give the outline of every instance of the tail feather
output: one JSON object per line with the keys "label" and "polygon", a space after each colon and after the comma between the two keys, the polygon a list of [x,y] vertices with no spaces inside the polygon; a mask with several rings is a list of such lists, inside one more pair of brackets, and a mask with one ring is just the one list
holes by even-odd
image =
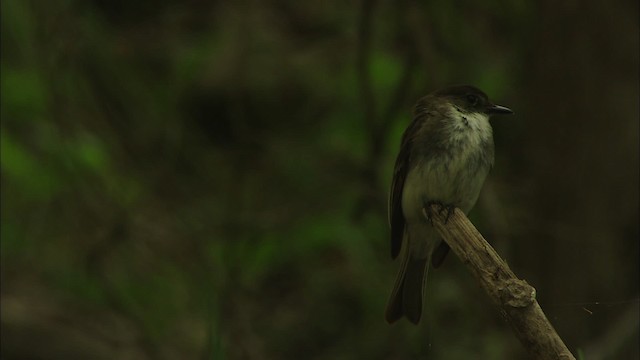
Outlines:
{"label": "tail feather", "polygon": [[394,287],[391,293],[387,306],[385,314],[385,318],[387,322],[391,324],[398,320],[402,317],[404,313],[403,308],[403,301],[402,301],[404,290],[403,292],[405,274],[408,262],[408,255],[406,252],[402,254],[401,259],[402,261],[394,285]]}
{"label": "tail feather", "polygon": [[415,324],[419,322],[422,314],[423,296],[429,262],[429,258],[420,259],[412,258],[408,252],[403,254],[402,263],[386,310],[385,317],[387,322],[392,323],[398,320],[404,315],[410,321]]}

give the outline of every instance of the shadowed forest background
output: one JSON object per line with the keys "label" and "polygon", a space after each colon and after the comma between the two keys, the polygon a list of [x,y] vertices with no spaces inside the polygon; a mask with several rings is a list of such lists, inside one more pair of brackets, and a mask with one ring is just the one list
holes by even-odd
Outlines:
{"label": "shadowed forest background", "polygon": [[422,96],[445,85],[467,83],[481,87],[496,103],[513,108],[515,116],[493,119],[497,161],[470,218],[517,274],[537,289],[539,303],[572,352],[580,359],[639,359],[639,210],[638,1],[375,1],[102,1],[47,1],[3,0],[1,22],[1,357],[9,359],[521,359],[525,351],[480,288],[454,255],[429,276],[423,321],[417,328],[404,320],[390,327],[382,317],[399,263],[391,260],[386,211],[387,193],[400,136],[411,119],[412,105]]}

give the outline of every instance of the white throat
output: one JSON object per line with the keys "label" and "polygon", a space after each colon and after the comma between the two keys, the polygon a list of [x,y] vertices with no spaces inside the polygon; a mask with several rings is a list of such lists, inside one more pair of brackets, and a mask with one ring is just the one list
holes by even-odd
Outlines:
{"label": "white throat", "polygon": [[472,147],[478,146],[483,143],[492,139],[492,129],[489,121],[489,117],[487,114],[479,113],[465,113],[454,106],[451,106],[449,113],[450,120],[449,128],[451,139],[456,142],[460,141],[467,144]]}

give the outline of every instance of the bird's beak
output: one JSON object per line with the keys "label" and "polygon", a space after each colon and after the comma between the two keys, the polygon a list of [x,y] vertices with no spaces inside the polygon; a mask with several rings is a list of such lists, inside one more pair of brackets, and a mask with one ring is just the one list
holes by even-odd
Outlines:
{"label": "bird's beak", "polygon": [[506,107],[498,105],[492,105],[487,108],[486,113],[489,114],[513,114],[514,112],[510,109]]}

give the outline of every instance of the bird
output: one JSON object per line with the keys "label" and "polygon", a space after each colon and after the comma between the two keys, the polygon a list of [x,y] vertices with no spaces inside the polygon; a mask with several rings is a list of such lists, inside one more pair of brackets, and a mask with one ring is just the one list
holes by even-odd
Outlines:
{"label": "bird", "polygon": [[476,87],[469,85],[454,85],[435,91],[421,98],[414,107],[413,119],[403,134],[398,155],[395,162],[389,196],[388,210],[391,242],[391,255],[394,260],[402,253],[400,267],[385,312],[385,320],[391,324],[405,316],[412,324],[419,324],[422,314],[424,289],[430,262],[435,269],[441,265],[449,251],[449,247],[440,237],[424,211],[434,204],[447,212],[447,219],[453,209],[458,208],[466,214],[473,208],[486,178],[494,163],[494,147],[492,127],[489,121],[491,116],[501,114],[513,114],[512,110],[506,107],[493,104],[485,93]]}

